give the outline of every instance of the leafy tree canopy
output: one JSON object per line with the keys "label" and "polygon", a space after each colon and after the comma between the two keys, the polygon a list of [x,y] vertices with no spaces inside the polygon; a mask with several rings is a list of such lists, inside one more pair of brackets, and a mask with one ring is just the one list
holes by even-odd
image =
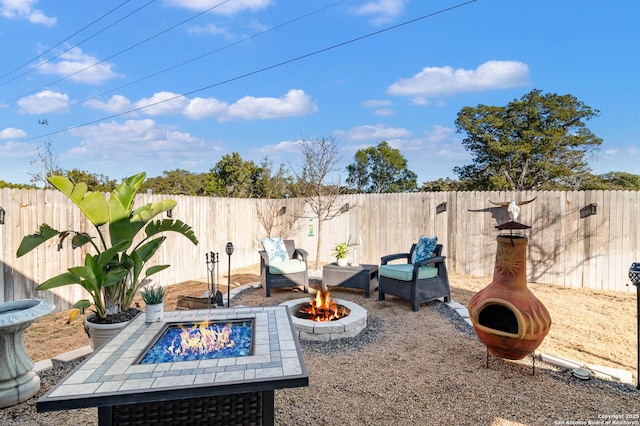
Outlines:
{"label": "leafy tree canopy", "polygon": [[151,178],[144,182],[143,186],[143,190],[151,189],[155,193],[178,195],[200,196],[205,194],[204,183],[206,174],[195,174],[183,169],[178,169],[171,171],[164,171],[162,176]]}
{"label": "leafy tree canopy", "polygon": [[35,188],[35,185],[31,184],[32,185],[22,184],[15,184],[7,182],[3,180],[0,180],[0,188],[4,188],[25,189],[31,189]]}
{"label": "leafy tree canopy", "polygon": [[593,175],[585,179],[581,189],[586,190],[640,190],[640,175],[637,175],[624,172],[610,172],[602,175]]}
{"label": "leafy tree canopy", "polygon": [[581,180],[588,176],[590,170],[587,165],[588,154],[596,151],[602,140],[594,135],[586,126],[585,122],[597,116],[599,112],[586,105],[571,95],[543,94],[536,89],[523,96],[520,100],[514,100],[505,107],[481,105],[474,107],[465,107],[459,112],[455,123],[458,132],[467,133],[462,145],[474,156],[473,164],[454,168],[454,172],[474,190],[522,190],[579,189]]}
{"label": "leafy tree canopy", "polygon": [[355,162],[347,166],[348,176],[346,183],[352,188],[364,193],[391,193],[415,191],[417,187],[417,175],[407,168],[407,161],[398,149],[390,147],[387,141],[382,141],[376,146],[357,151],[354,158]]}
{"label": "leafy tree canopy", "polygon": [[238,153],[235,152],[230,155],[226,154],[222,158],[209,173],[205,188],[207,195],[216,195],[228,197],[249,198],[261,197],[257,186],[261,177],[262,169],[256,165],[253,161],[244,161]]}
{"label": "leafy tree canopy", "polygon": [[446,179],[440,178],[436,180],[424,182],[419,189],[422,192],[433,192],[456,191],[464,190],[466,189],[465,185],[461,182],[447,177]]}
{"label": "leafy tree canopy", "polygon": [[75,183],[83,182],[87,184],[88,190],[94,192],[111,192],[116,186],[117,182],[108,178],[109,177],[99,174],[94,174],[83,170],[73,169],[62,174]]}
{"label": "leafy tree canopy", "polygon": [[279,165],[278,169],[274,171],[274,167],[271,161],[266,157],[261,160],[260,167],[260,172],[256,187],[258,196],[262,198],[283,198],[293,196],[295,196],[296,192],[294,181],[289,172],[282,163]]}

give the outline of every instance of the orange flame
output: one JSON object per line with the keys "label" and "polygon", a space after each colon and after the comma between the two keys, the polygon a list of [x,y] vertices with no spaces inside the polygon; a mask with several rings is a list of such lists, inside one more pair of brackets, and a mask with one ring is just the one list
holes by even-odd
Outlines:
{"label": "orange flame", "polygon": [[234,340],[229,339],[232,332],[231,324],[229,322],[221,328],[217,323],[210,326],[208,320],[190,327],[180,327],[181,331],[179,335],[175,338],[171,345],[167,350],[171,354],[175,355],[204,354],[221,350],[225,348],[233,348],[235,344]]}
{"label": "orange flame", "polygon": [[300,308],[300,312],[306,315],[307,319],[318,322],[332,321],[346,316],[346,313],[342,307],[337,305],[335,301],[330,298],[329,291],[324,292],[319,285],[315,297],[310,302],[303,304]]}

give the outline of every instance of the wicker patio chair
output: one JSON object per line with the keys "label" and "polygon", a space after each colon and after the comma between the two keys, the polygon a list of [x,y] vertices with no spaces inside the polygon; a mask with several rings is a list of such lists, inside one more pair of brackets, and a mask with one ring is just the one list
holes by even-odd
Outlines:
{"label": "wicker patio chair", "polygon": [[[398,253],[381,257],[381,265],[379,269],[379,277],[378,300],[385,300],[385,295],[390,294],[410,301],[412,311],[418,311],[421,303],[441,298],[448,303],[451,299],[449,281],[445,261],[446,257],[441,255],[443,247],[440,243],[436,245],[431,257],[419,261],[415,263],[411,263],[413,253],[417,244],[413,244],[409,253]],[[399,260],[404,260],[404,263],[390,263]]]}
{"label": "wicker patio chair", "polygon": [[272,288],[278,288],[294,286],[302,286],[304,293],[308,293],[308,277],[307,258],[308,254],[306,250],[300,248],[296,248],[294,240],[283,240],[288,255],[288,259],[281,261],[270,261],[269,255],[266,250],[259,251],[261,262],[261,284],[265,289],[266,293],[266,297],[270,297]]}

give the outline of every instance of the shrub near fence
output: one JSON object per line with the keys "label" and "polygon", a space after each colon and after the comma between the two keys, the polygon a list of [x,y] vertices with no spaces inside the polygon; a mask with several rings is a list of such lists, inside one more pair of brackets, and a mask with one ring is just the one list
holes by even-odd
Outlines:
{"label": "shrub near fence", "polygon": [[[522,207],[518,221],[530,225],[528,252],[528,281],[606,290],[629,291],[627,273],[632,262],[640,260],[639,191],[529,191],[525,192],[448,192],[344,195],[339,204],[344,213],[323,224],[322,246],[319,253],[320,263],[332,262],[331,253],[336,243],[346,241],[350,233],[362,234],[363,246],[357,250],[360,263],[379,263],[380,257],[386,254],[405,251],[422,235],[436,235],[443,245],[449,270],[467,275],[493,276],[497,230],[496,226],[509,220],[506,209],[488,202],[537,199]],[[220,262],[217,266],[220,276],[226,275],[229,261],[225,252],[226,242],[232,242],[235,249],[231,257],[231,268],[251,267],[258,272],[260,239],[268,234],[285,236],[296,240],[296,245],[307,250],[311,261],[316,259],[317,222],[300,199],[265,200],[154,195],[144,194],[135,203],[142,204],[172,197],[179,203],[171,214],[193,227],[200,244],[195,246],[177,236],[167,235],[168,243],[163,245],[155,258],[157,264],[171,264],[170,268],[154,276],[154,282],[169,285],[193,279],[206,279],[205,253],[218,251]],[[74,205],[57,191],[12,189],[0,189],[0,204],[6,212],[5,224],[0,226],[1,251],[0,302],[32,297],[45,298],[55,303],[59,310],[67,309],[83,293],[79,285],[43,293],[34,290],[38,283],[82,261],[83,249],[55,251],[56,239],[18,260],[15,253],[23,236],[34,232],[41,223],[47,223],[57,229],[77,229],[79,224],[90,233],[91,228]]]}

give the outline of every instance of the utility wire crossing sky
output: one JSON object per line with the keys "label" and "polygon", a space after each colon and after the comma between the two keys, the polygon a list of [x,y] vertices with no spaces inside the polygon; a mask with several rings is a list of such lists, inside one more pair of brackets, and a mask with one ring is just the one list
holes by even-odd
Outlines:
{"label": "utility wire crossing sky", "polygon": [[259,162],[267,156],[274,164],[300,164],[299,141],[335,137],[341,151],[340,173],[343,179],[356,151],[386,140],[408,159],[408,168],[418,174],[418,183],[454,176],[452,169],[473,161],[461,144],[464,135],[455,132],[455,117],[463,106],[504,105],[536,88],[546,93],[570,94],[601,112],[588,126],[603,142],[599,155],[589,161],[594,173],[621,171],[639,174],[640,149],[637,110],[631,103],[638,89],[630,74],[640,60],[632,53],[640,40],[632,17],[639,16],[640,4],[631,0],[604,4],[594,1],[542,2],[385,0],[373,1],[216,0],[108,1],[97,3],[75,1],[0,0],[0,42],[4,53],[0,73],[0,180],[26,184],[39,165],[30,166],[49,141],[60,168],[76,168],[118,179],[143,170],[153,177],[169,170],[185,169],[195,173],[209,171],[223,155],[238,152],[244,160]]}

